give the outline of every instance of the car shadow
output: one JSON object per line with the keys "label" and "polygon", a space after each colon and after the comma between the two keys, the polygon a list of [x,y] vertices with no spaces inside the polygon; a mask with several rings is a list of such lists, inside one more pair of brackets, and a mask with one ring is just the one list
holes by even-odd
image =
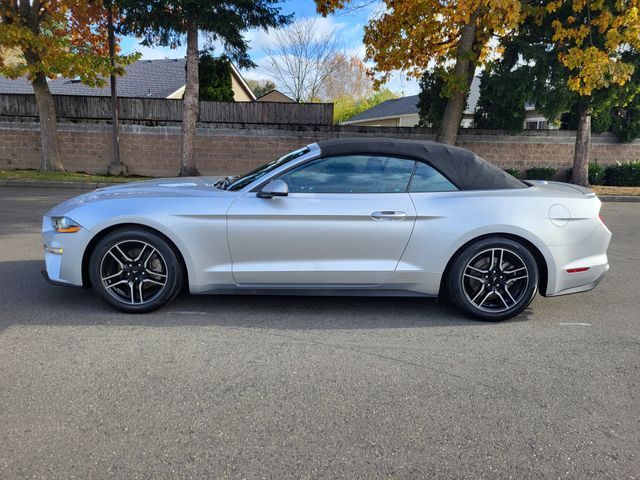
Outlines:
{"label": "car shadow", "polygon": [[[2,309],[0,313],[0,330],[19,325],[83,326],[96,325],[147,326],[213,326],[276,329],[316,330],[406,328],[421,328],[451,326],[494,326],[500,324],[478,321],[468,316],[447,301],[425,298],[375,297],[238,295],[210,295],[194,296],[183,294],[170,304],[159,310],[148,314],[127,314],[116,311],[107,305],[90,289],[60,287],[48,284],[41,275],[43,261],[0,261],[0,284],[2,288]],[[529,310],[508,322],[526,322],[531,314]]]}

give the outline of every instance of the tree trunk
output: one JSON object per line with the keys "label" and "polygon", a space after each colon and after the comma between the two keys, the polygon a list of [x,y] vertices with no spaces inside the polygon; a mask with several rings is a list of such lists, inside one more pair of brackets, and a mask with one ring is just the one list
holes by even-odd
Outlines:
{"label": "tree trunk", "polygon": [[42,73],[38,73],[32,81],[32,85],[34,92],[38,110],[40,125],[41,157],[40,171],[64,171],[60,150],[58,138],[56,112],[53,97],[48,87],[46,76]]}
{"label": "tree trunk", "polygon": [[187,41],[186,84],[183,101],[182,141],[181,162],[180,176],[195,176],[200,175],[195,162],[193,152],[196,129],[196,125],[198,114],[199,85],[198,72],[198,28],[194,20],[189,20],[187,27]]}
{"label": "tree trunk", "polygon": [[446,104],[439,130],[436,137],[437,142],[454,145],[456,140],[458,131],[463,117],[463,113],[466,106],[466,99],[475,71],[476,64],[473,49],[477,27],[476,23],[478,11],[471,18],[468,24],[463,27],[457,49],[456,60],[454,71],[456,86],[456,90],[453,96],[449,98]]}
{"label": "tree trunk", "polygon": [[572,175],[571,182],[575,184],[587,187],[589,186],[588,175],[588,169],[591,145],[591,112],[581,109],[579,115],[579,119],[574,154],[573,170]]}

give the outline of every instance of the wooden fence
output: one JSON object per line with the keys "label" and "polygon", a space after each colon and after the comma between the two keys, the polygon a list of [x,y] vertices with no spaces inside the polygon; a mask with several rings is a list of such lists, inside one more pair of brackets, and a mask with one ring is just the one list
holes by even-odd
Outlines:
{"label": "wooden fence", "polygon": [[[264,124],[299,125],[331,125],[333,121],[333,104],[319,103],[238,102],[237,102],[200,102],[200,111],[198,120],[203,123]],[[141,122],[180,122],[182,118],[182,100],[142,98],[119,98],[120,119],[124,121]],[[85,120],[111,120],[110,96],[77,96],[55,95],[54,99],[58,118],[78,121]],[[0,117],[16,117],[37,118],[38,114],[34,94],[0,94]]]}

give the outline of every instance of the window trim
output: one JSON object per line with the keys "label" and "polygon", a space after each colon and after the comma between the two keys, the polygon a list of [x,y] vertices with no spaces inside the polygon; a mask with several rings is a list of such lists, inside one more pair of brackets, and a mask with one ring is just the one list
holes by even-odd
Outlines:
{"label": "window trim", "polygon": [[[300,167],[309,163],[326,159],[331,158],[350,156],[359,156],[380,157],[401,159],[413,161],[414,165],[404,193],[447,193],[458,192],[462,190],[444,174],[434,166],[425,160],[415,158],[409,155],[372,154],[369,152],[354,152],[352,153],[337,155],[321,155],[316,158],[311,158],[296,164],[268,178],[255,187],[248,191],[251,193],[255,193],[261,190],[268,183],[279,178],[283,175],[296,168]],[[437,192],[409,192],[418,163],[422,163],[428,166],[437,172],[456,188],[457,190]],[[380,192],[362,193],[345,192],[341,193],[329,193],[333,195],[351,195],[355,194],[366,195],[370,195],[396,193],[402,193],[404,192]],[[316,192],[315,195],[326,194],[321,192]],[[306,192],[302,194],[310,194],[310,192]]]}
{"label": "window trim", "polygon": [[[412,193],[416,194],[423,193],[448,193],[457,192],[461,191],[459,187],[445,175],[441,172],[435,167],[429,163],[421,160],[416,160],[415,166],[407,186],[407,193]],[[415,173],[417,169],[418,163],[424,164],[431,168],[449,182],[455,189],[455,190],[438,191],[414,192],[411,191],[411,186],[413,182]]]}

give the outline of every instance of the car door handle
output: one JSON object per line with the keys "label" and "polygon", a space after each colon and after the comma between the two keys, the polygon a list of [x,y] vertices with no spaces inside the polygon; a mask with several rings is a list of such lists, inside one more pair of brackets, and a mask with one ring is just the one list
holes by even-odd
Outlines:
{"label": "car door handle", "polygon": [[407,214],[401,211],[379,211],[371,213],[371,218],[375,220],[382,221],[402,220],[406,218]]}

